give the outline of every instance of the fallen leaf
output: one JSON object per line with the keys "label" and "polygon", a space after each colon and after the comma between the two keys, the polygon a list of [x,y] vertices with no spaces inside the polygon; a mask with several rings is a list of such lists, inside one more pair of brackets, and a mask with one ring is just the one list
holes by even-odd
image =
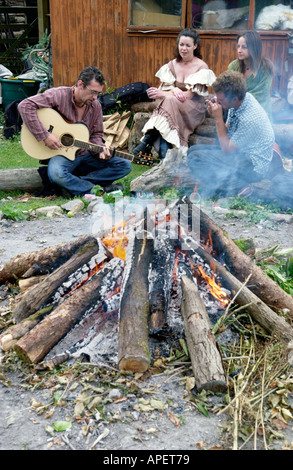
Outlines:
{"label": "fallen leaf", "polygon": [[67,421],[57,421],[52,424],[53,429],[58,432],[61,432],[71,428],[72,424],[71,422]]}
{"label": "fallen leaf", "polygon": [[195,386],[195,378],[193,377],[187,377],[186,379],[186,383],[185,387],[187,391],[191,391]]}
{"label": "fallen leaf", "polygon": [[168,417],[171,422],[177,427],[179,428],[180,426],[180,421],[172,412],[168,412]]}

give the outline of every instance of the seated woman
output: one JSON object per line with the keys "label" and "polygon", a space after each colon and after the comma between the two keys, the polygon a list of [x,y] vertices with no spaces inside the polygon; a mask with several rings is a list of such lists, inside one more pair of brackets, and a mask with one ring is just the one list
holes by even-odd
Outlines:
{"label": "seated woman", "polygon": [[272,119],[271,88],[274,72],[274,67],[272,62],[263,56],[262,41],[261,37],[257,31],[248,31],[238,35],[237,40],[238,59],[235,60],[229,64],[228,69],[241,72],[246,80],[247,91],[252,94],[266,111],[270,119]]}
{"label": "seated woman", "polygon": [[150,153],[152,147],[158,140],[160,159],[164,158],[168,149],[173,148],[188,147],[188,138],[200,124],[204,121],[206,109],[205,98],[208,94],[207,87],[212,85],[216,78],[213,72],[209,69],[207,64],[202,60],[200,50],[200,38],[195,30],[187,29],[181,31],[177,39],[175,58],[160,68],[156,75],[161,81],[159,88],[151,87],[147,90],[150,99],[159,99],[159,104],[142,130],[144,136],[141,143],[133,150],[133,154]]}

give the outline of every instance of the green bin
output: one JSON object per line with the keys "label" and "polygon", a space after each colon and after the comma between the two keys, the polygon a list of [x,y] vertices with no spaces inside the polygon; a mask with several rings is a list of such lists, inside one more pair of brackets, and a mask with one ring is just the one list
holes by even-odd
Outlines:
{"label": "green bin", "polygon": [[1,93],[3,110],[5,110],[6,106],[12,102],[16,100],[22,100],[30,96],[37,94],[41,81],[37,80],[25,79],[20,79],[11,77],[13,78],[0,78]]}

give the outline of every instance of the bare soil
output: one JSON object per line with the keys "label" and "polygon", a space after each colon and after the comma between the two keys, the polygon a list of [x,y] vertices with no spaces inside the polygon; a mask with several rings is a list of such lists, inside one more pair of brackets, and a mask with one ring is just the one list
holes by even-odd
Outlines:
{"label": "bare soil", "polygon": [[[192,377],[189,365],[162,368],[160,373],[153,368],[142,376],[119,375],[112,362],[102,367],[98,364],[87,364],[76,366],[74,362],[69,363],[67,368],[60,369],[60,373],[42,375],[34,368],[23,365],[13,356],[8,363],[3,357],[0,366],[0,450],[87,450],[92,449],[109,452],[118,451],[143,451],[181,454],[204,449],[231,449],[231,415],[217,413],[224,401],[224,396],[208,396],[206,401],[207,417],[195,400],[189,399],[193,392],[189,390],[187,377]],[[0,220],[0,266],[17,254],[35,250],[65,242],[89,232],[91,226],[90,215],[79,214],[72,218],[61,216],[50,219],[37,219],[28,221],[14,222],[4,219]],[[289,216],[285,222],[281,215],[278,220],[265,220],[256,224],[244,220],[238,216],[228,218],[221,201],[202,208],[233,238],[252,238],[256,247],[263,249],[278,245],[284,248],[293,248],[293,226]],[[292,419],[269,447],[275,449],[292,449],[293,436]],[[86,393],[100,401],[93,414],[89,408],[85,408],[77,420],[74,416],[77,407],[82,401],[81,396]],[[262,450],[264,446],[262,437],[258,436],[257,449]],[[244,450],[252,449],[251,439],[247,444],[241,441]],[[5,297],[0,304],[2,309],[8,306]],[[69,423],[69,428],[64,430],[64,423]]]}

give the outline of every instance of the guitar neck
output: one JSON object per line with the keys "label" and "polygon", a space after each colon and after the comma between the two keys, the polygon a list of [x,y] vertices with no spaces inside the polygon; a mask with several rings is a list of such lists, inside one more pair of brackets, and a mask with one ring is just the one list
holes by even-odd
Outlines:
{"label": "guitar neck", "polygon": [[[105,148],[105,147],[95,144],[74,139],[74,146],[83,149],[97,153],[103,152]],[[134,157],[133,155],[123,152],[118,151],[115,149],[107,149],[110,151],[111,155],[116,154],[114,155],[128,160],[133,161]]]}

